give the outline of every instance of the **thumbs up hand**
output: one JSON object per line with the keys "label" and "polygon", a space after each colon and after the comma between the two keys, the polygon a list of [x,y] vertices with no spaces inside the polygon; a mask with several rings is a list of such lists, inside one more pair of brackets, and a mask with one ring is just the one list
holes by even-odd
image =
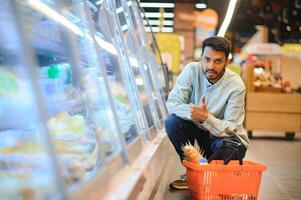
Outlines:
{"label": "thumbs up hand", "polygon": [[207,103],[205,97],[206,96],[202,96],[202,106],[200,106],[193,104],[191,106],[191,114],[190,112],[191,119],[197,121],[202,122],[206,120],[208,118],[209,112],[207,108]]}

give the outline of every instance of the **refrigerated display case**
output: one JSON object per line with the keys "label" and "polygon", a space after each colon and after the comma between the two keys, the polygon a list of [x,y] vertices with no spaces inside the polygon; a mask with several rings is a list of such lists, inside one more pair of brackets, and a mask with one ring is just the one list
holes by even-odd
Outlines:
{"label": "refrigerated display case", "polygon": [[[8,1],[0,0],[0,25],[5,28],[0,30],[0,179],[0,199],[88,199],[99,198],[108,192],[114,193],[108,183],[121,172],[129,172],[128,187],[134,187],[143,173],[149,178],[147,182],[153,184],[162,171],[165,159],[157,164],[166,147],[161,146],[167,135],[159,129],[160,135],[151,140],[150,129],[156,122],[147,121],[146,115],[161,109],[153,107],[146,111],[141,104],[145,102],[150,103],[148,95],[155,92],[155,86],[138,88],[137,82],[144,79],[137,68],[133,69],[133,63],[140,63],[138,54],[128,54],[116,14],[110,13],[110,2],[103,1],[97,6],[92,1],[76,0],[26,0],[22,1],[16,0]],[[143,172],[152,160],[151,168]],[[155,174],[156,178],[151,178]]]}
{"label": "refrigerated display case", "polygon": [[[126,139],[131,134],[138,135],[130,130],[135,123],[134,115],[124,107],[119,113],[118,117],[113,108],[114,104],[110,98],[110,94],[108,90],[106,77],[101,69],[102,59],[98,54],[92,34],[88,25],[88,20],[85,14],[85,3],[81,1],[63,1],[57,2],[49,1],[17,1],[15,11],[18,15],[18,20],[22,28],[22,34],[27,42],[29,47],[32,51],[37,73],[43,96],[42,100],[49,117],[47,125],[51,135],[54,139],[54,145],[62,170],[62,175],[69,195],[96,177],[104,179],[98,182],[106,182],[107,173],[102,176],[100,172],[108,168],[111,175],[121,168],[127,160],[124,148]],[[125,118],[127,123],[123,124],[121,117]]]}
{"label": "refrigerated display case", "polygon": [[12,6],[10,1],[0,0],[0,35],[0,131],[0,199],[62,199],[64,193],[56,160],[47,130],[45,116],[41,106],[41,96],[35,90],[39,82],[34,78],[33,69],[26,55],[27,50],[24,46],[18,30],[18,26],[15,23],[15,18]]}

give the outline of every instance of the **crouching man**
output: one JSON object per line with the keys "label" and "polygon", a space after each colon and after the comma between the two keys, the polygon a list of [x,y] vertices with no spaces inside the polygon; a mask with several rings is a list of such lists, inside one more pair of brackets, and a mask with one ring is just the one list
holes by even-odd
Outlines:
{"label": "crouching man", "polygon": [[[232,160],[242,159],[245,155],[249,142],[249,140],[242,127],[245,113],[245,86],[239,75],[227,69],[229,63],[228,56],[231,51],[231,42],[222,37],[215,36],[205,39],[202,45],[202,57],[200,62],[194,62],[187,65],[178,77],[175,85],[169,95],[167,102],[167,108],[171,114],[165,121],[165,127],[169,138],[179,156],[181,161],[185,158],[181,146],[189,141],[192,145],[196,139],[205,156],[208,159]],[[173,189],[188,189],[185,175],[180,179],[172,182],[169,186]],[[228,145],[232,148],[217,152],[224,145]]]}

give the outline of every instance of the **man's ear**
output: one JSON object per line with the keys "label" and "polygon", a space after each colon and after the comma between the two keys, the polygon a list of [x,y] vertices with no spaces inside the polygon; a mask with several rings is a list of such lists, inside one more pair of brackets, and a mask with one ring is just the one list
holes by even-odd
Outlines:
{"label": "man's ear", "polygon": [[231,60],[229,59],[227,59],[226,63],[226,67],[229,65]]}

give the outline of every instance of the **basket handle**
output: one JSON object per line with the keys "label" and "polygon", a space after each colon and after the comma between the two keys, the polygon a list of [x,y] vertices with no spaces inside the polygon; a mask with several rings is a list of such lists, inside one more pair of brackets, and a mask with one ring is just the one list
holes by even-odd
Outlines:
{"label": "basket handle", "polygon": [[238,149],[238,147],[236,150],[229,155],[227,159],[224,160],[224,165],[226,165],[230,162],[233,155],[236,154],[237,157],[239,161],[239,165],[243,165],[243,161],[241,157],[240,158],[240,153]]}
{"label": "basket handle", "polygon": [[[222,151],[226,151],[231,152],[228,156],[227,158],[223,158],[224,162],[224,165],[227,165],[232,159],[235,153],[236,156],[239,161],[239,165],[243,165],[243,160],[240,154],[240,152],[239,150],[242,144],[237,142],[229,141],[223,141],[223,145],[222,145],[212,154],[208,160],[208,164],[209,163],[213,160],[221,158],[218,156],[222,155]],[[232,145],[228,145],[224,143],[229,143]]]}

